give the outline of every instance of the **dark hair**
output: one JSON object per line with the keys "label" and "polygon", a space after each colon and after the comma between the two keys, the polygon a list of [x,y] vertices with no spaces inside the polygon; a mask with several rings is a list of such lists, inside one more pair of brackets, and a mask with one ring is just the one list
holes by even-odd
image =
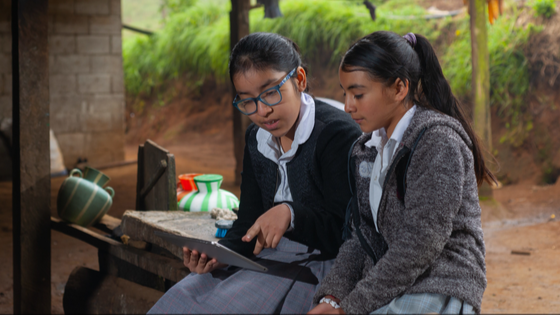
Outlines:
{"label": "dark hair", "polygon": [[[297,44],[291,40],[283,36],[272,33],[253,33],[244,37],[236,44],[232,50],[229,62],[229,72],[232,83],[234,75],[240,72],[243,73],[252,69],[259,70],[271,69],[282,72],[289,72],[300,65],[307,74],[307,66],[303,64],[299,48]],[[305,92],[308,92],[309,88],[307,85]],[[293,79],[298,76],[292,76]]]}
{"label": "dark hair", "polygon": [[472,128],[459,102],[452,92],[449,84],[445,78],[434,50],[430,43],[424,36],[417,34],[407,34],[405,38],[395,33],[387,31],[377,31],[366,36],[354,43],[345,54],[342,59],[340,67],[341,71],[366,71],[373,78],[382,82],[388,86],[393,84],[397,78],[409,85],[407,99],[422,107],[431,109],[448,115],[458,120],[462,125],[473,144],[474,168],[478,185],[485,180],[489,183],[497,180],[490,170],[486,167],[480,142]]}

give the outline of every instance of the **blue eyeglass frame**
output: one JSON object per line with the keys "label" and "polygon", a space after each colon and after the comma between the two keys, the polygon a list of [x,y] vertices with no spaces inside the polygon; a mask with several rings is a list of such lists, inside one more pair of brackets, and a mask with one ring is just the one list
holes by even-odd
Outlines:
{"label": "blue eyeglass frame", "polygon": [[[249,115],[253,114],[258,111],[258,101],[259,101],[268,106],[273,106],[279,104],[282,100],[282,94],[280,91],[280,87],[296,72],[297,68],[297,67],[290,71],[287,75],[278,85],[265,90],[256,97],[254,98],[248,98],[237,101],[234,101],[238,98],[237,94],[233,101],[233,106],[237,109],[243,114],[245,115]],[[279,101],[273,104],[270,104],[261,98],[261,94],[262,95],[272,90],[276,90],[279,93],[280,97]],[[239,109],[238,104],[249,100],[253,100],[255,103],[256,107],[255,111],[254,111],[250,113],[246,113]]]}

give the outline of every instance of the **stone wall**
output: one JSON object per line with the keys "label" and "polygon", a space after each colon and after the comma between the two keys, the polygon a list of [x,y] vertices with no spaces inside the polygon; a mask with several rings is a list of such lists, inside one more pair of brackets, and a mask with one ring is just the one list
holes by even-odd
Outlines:
{"label": "stone wall", "polygon": [[[124,87],[121,42],[121,0],[49,0],[49,58],[50,80],[50,122],[59,144],[67,168],[74,166],[79,158],[86,158],[92,166],[124,160]],[[9,17],[10,0],[0,0],[0,119],[11,116],[11,43]]]}

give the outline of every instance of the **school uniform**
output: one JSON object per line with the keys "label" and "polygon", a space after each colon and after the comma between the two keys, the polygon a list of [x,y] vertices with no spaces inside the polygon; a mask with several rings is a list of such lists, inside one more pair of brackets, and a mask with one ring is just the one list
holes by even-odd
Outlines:
{"label": "school uniform", "polygon": [[[359,213],[359,227],[372,256],[362,246],[354,224],[351,236],[343,245],[329,274],[323,281],[314,298],[316,304],[323,296],[332,295],[341,300],[340,305],[346,313],[400,314],[433,312],[438,313],[479,313],[486,284],[485,250],[481,222],[481,213],[470,138],[457,120],[441,113],[415,106],[407,112],[389,139],[380,131],[362,135],[354,145],[349,163],[354,193],[351,204],[352,213]],[[407,166],[404,178],[402,165]]]}
{"label": "school uniform", "polygon": [[[351,197],[346,164],[351,145],[361,134],[360,127],[345,113],[302,92],[302,103],[292,149],[285,153],[271,134],[253,124],[246,130],[239,217],[220,243],[266,266],[266,262],[275,266],[275,262],[285,263],[282,268],[276,268],[276,272],[262,273],[231,267],[200,275],[191,274],[171,288],[154,306],[149,313],[304,313],[312,308],[312,298],[319,283],[330,270],[342,241],[342,232],[347,204]],[[255,247],[256,238],[247,243],[240,241],[246,232],[262,214],[277,204],[286,204],[290,209],[292,217],[289,227],[276,249],[265,249],[255,258],[252,253]]]}

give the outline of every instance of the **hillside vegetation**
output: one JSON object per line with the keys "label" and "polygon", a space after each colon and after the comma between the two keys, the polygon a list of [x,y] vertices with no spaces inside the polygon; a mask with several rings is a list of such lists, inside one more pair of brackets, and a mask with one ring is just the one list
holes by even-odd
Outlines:
{"label": "hillside vegetation", "polygon": [[[441,57],[446,77],[450,80],[455,93],[461,97],[469,96],[471,80],[470,39],[468,15],[453,19],[425,20],[420,17],[427,14],[423,8],[415,4],[406,4],[401,1],[388,1],[377,6],[377,21],[372,21],[368,10],[361,3],[354,1],[283,0],[280,7],[285,17],[274,19],[263,19],[263,8],[250,11],[250,22],[251,32],[275,32],[289,37],[299,44],[307,60],[316,59],[316,54],[321,53],[320,59],[329,61],[333,66],[350,44],[360,37],[377,30],[389,30],[402,34],[413,31],[424,35],[435,44],[444,30],[456,29],[455,37],[436,45]],[[125,40],[123,51],[127,92],[132,94],[149,93],[170,79],[186,74],[189,79],[199,81],[210,75],[221,83],[227,79],[227,64],[229,52],[229,11],[228,2],[206,1],[191,1],[188,6],[177,6],[175,11],[169,14],[162,29],[152,36],[138,36]],[[530,25],[519,25],[515,23],[521,11],[511,5],[507,13],[489,28],[489,44],[491,69],[492,103],[500,105],[500,110],[517,125],[519,108],[529,88],[529,78],[527,70],[527,61],[522,50],[534,28]]]}
{"label": "hillside vegetation", "polygon": [[[403,35],[411,31],[425,35],[433,44],[438,54],[445,75],[451,84],[454,92],[469,109],[471,86],[471,57],[469,17],[465,12],[453,17],[428,20],[422,17],[428,14],[424,2],[395,0],[373,1],[377,6],[377,21],[372,21],[370,13],[361,1],[283,0],[279,2],[284,17],[264,20],[264,8],[250,10],[250,32],[275,32],[291,38],[300,46],[311,73],[335,73],[338,61],[349,45],[357,39],[376,30],[389,30]],[[560,163],[556,163],[556,140],[535,136],[543,132],[534,110],[554,98],[539,94],[536,84],[545,73],[548,79],[556,77],[554,68],[546,67],[558,52],[534,51],[540,47],[548,47],[547,43],[557,43],[553,36],[560,36],[551,26],[559,21],[554,0],[534,0],[523,2],[506,0],[504,14],[492,25],[488,24],[491,83],[491,106],[499,124],[498,138],[494,140],[494,155],[506,165],[517,165],[511,160],[512,150],[521,149],[531,153],[537,169],[539,164],[546,165],[541,171],[550,175],[544,182],[556,180],[555,174],[560,171]],[[212,81],[227,95],[227,67],[229,52],[229,22],[230,0],[162,0],[167,2],[167,13],[160,23],[161,27],[153,36],[137,36],[126,38],[123,44],[124,69],[127,94],[132,104],[164,106],[181,93],[176,90],[188,85],[191,95],[200,95],[204,82]],[[537,149],[528,148],[528,139],[532,134],[534,143],[540,143]],[[537,36],[548,24],[547,37]],[[516,181],[519,176],[507,175],[512,178],[504,181]],[[540,39],[539,45],[529,44],[536,38]],[[541,75],[537,70],[542,66]]]}

